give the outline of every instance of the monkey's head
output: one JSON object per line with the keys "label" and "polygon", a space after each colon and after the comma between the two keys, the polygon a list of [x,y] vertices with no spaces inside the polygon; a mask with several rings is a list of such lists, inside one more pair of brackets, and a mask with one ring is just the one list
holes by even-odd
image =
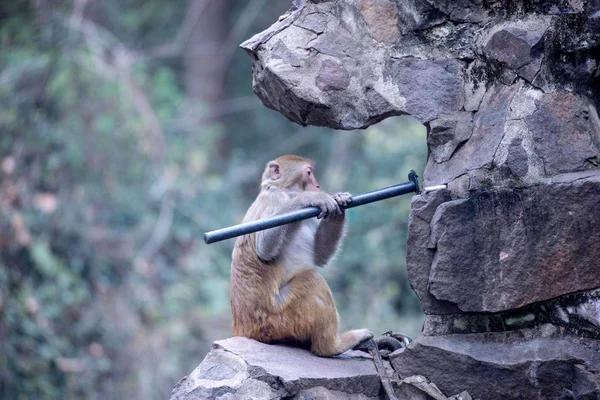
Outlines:
{"label": "monkey's head", "polygon": [[303,157],[292,155],[285,155],[278,158],[267,163],[265,170],[262,177],[261,189],[272,188],[288,189],[302,191],[320,191],[320,187],[314,175],[314,161]]}

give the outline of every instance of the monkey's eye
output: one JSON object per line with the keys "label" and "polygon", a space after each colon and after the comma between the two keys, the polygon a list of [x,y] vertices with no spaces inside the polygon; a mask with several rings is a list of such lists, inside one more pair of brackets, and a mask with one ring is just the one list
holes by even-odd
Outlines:
{"label": "monkey's eye", "polygon": [[276,167],[274,172],[277,174],[279,174],[279,167]]}

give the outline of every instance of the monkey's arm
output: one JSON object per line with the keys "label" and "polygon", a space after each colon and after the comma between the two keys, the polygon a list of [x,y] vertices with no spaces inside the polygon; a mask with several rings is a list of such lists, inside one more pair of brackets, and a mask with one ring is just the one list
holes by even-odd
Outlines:
{"label": "monkey's arm", "polygon": [[317,266],[322,267],[326,265],[336,253],[339,247],[340,241],[344,233],[345,219],[343,215],[341,218],[333,219],[324,219],[320,224],[315,235],[314,250],[314,261]]}
{"label": "monkey's arm", "polygon": [[[332,196],[322,192],[303,192],[284,202],[271,213],[260,217],[265,217],[297,210],[311,206],[315,206],[321,209],[322,213],[319,217],[338,214],[342,211]],[[262,231],[256,233],[256,248],[257,254],[262,261],[267,262],[275,260],[280,254],[286,240],[289,240],[291,234],[298,228],[299,224],[294,223],[280,226]]]}
{"label": "monkey's arm", "polygon": [[278,227],[272,228],[262,231],[256,233],[256,251],[259,258],[264,262],[269,262],[275,260],[279,256],[285,240],[297,228],[297,224],[287,224]]}
{"label": "monkey's arm", "polygon": [[[345,232],[345,211],[341,209],[341,213],[332,215],[331,218],[323,219],[319,225],[315,235],[314,248],[314,259],[316,265],[322,267],[326,265],[336,253],[340,246],[340,242]],[[352,198],[349,193],[338,193],[331,197],[341,206],[346,206],[351,202]]]}

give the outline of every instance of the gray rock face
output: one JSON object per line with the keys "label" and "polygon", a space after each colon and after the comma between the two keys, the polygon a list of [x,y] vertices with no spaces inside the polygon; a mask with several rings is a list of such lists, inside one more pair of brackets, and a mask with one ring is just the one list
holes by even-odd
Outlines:
{"label": "gray rock face", "polygon": [[407,241],[407,274],[412,288],[420,299],[421,305],[427,313],[446,314],[458,312],[460,311],[456,305],[442,300],[436,299],[429,291],[429,278],[435,253],[435,249],[430,247],[429,242],[431,235],[431,227],[430,222],[438,206],[443,203],[452,200],[449,191],[438,191],[427,195],[419,196],[414,196],[411,203],[411,213],[409,217],[409,232],[411,232]]}
{"label": "gray rock face", "polygon": [[512,174],[517,177],[522,177],[526,175],[529,169],[527,152],[522,145],[522,139],[516,138],[511,141],[508,149],[507,156],[505,164]]}
{"label": "gray rock face", "polygon": [[540,69],[543,43],[542,39],[547,29],[547,24],[538,22],[532,25],[527,23],[524,29],[510,26],[499,30],[491,35],[491,37],[484,47],[484,53],[491,60],[499,64],[500,68],[505,67],[510,69],[529,82],[533,80]]}
{"label": "gray rock face", "polygon": [[493,313],[469,313],[459,312],[444,314],[432,314],[426,315],[422,332],[425,336],[435,336],[457,334],[514,331],[531,328],[544,324],[551,324],[567,331],[572,335],[600,340],[600,333],[598,329],[600,318],[600,289],[589,290],[560,296],[551,300],[536,303],[517,309]]}
{"label": "gray rock face", "polygon": [[[407,272],[413,288],[419,297],[424,310],[427,314],[446,314],[459,312],[497,312],[518,308],[566,294],[600,287],[600,217],[596,217],[600,204],[600,171],[563,177],[560,184],[553,182],[524,189],[492,192],[483,191],[473,193],[469,198],[452,200],[448,190],[413,197],[407,246]],[[569,279],[563,279],[568,272]]]}
{"label": "gray rock face", "polygon": [[402,111],[414,116],[422,122],[428,122],[443,114],[452,114],[462,109],[464,103],[463,72],[463,64],[453,60],[422,60],[412,57],[405,57],[400,59],[392,58],[387,61],[383,71],[384,80],[394,82],[397,89],[404,99],[404,106]]}
{"label": "gray rock face", "polygon": [[394,367],[401,377],[418,370],[431,379],[442,391],[457,392],[460,386],[470,387],[469,392],[473,397],[490,400],[529,399],[574,399],[595,398],[600,392],[598,382],[600,359],[600,341],[570,336],[549,325],[543,325],[536,329],[527,329],[516,332],[489,333],[484,335],[476,334],[436,336],[421,336],[410,345],[407,349],[392,360]]}
{"label": "gray rock face", "polygon": [[[396,0],[352,0],[341,2],[308,2],[299,0],[286,18],[242,44],[254,60],[254,89],[265,104],[301,124],[319,124],[341,129],[364,128],[390,115],[412,114],[425,123],[444,113],[474,109],[467,97],[473,84],[487,86],[493,83],[511,85],[519,78],[547,92],[566,87],[569,79],[582,88],[587,86],[590,97],[594,98],[597,62],[592,55],[598,45],[599,31],[594,29],[598,21],[592,3],[555,1],[545,1],[525,6],[516,4],[505,8],[494,2],[468,1],[433,3],[423,0],[407,3]],[[329,97],[330,86],[320,87],[315,83],[326,62],[335,62],[337,72],[346,71],[336,86],[340,96]],[[364,94],[372,89],[387,100],[381,107],[372,106]],[[308,103],[319,109],[319,118],[311,117],[312,110],[303,106]],[[285,43],[288,56],[283,58],[279,42]],[[466,78],[464,71],[469,69],[476,74]]]}
{"label": "gray rock face", "polygon": [[366,353],[352,352],[359,355],[346,354],[336,358],[320,358],[303,349],[276,345],[267,345],[247,338],[237,337],[215,342],[211,351],[200,365],[188,376],[182,379],[174,388],[171,396],[171,400],[226,399],[239,399],[243,398],[268,399],[297,396],[293,398],[308,398],[312,395],[320,394],[318,398],[330,399],[340,398],[367,399],[378,398],[380,384],[373,362]]}
{"label": "gray rock face", "polygon": [[[175,386],[171,395],[171,400],[206,400],[252,399],[256,400],[287,399],[306,400],[310,399],[329,400],[373,400],[385,398],[373,361],[369,354],[358,351],[350,351],[334,358],[323,358],[312,355],[309,351],[292,347],[277,345],[267,345],[241,336],[214,342],[212,349],[199,366],[188,376],[184,378]],[[401,400],[449,400],[430,380],[420,376],[408,376],[404,379],[399,379],[390,363],[384,360],[384,365]],[[469,393],[465,391],[451,398],[456,399],[470,400]]]}
{"label": "gray rock face", "polygon": [[323,125],[339,129],[363,128],[394,115],[412,114],[427,127],[429,152],[423,186],[446,184],[448,190],[413,197],[407,248],[407,275],[427,316],[422,336],[392,363],[401,376],[423,375],[439,384],[443,392],[457,393],[464,387],[481,399],[600,399],[599,345],[600,337],[600,142],[600,2],[552,0],[525,2],[462,0],[452,2],[383,0],[312,1],[297,0],[290,16],[242,44],[253,60],[254,90],[265,104],[300,124]]}
{"label": "gray rock face", "polygon": [[444,162],[450,159],[459,145],[470,139],[473,129],[473,117],[471,112],[458,112],[456,113],[442,116],[430,122],[429,127],[428,144],[435,162],[440,163]]}
{"label": "gray rock face", "polygon": [[[430,293],[437,299],[452,302],[462,311],[477,312],[495,312],[517,308],[572,292],[600,287],[600,269],[597,264],[600,259],[600,216],[593,218],[600,208],[600,172],[596,177],[561,185],[542,185],[525,189],[477,193],[468,198],[443,203],[437,209],[431,221],[432,230],[429,242],[435,251],[428,283]],[[566,271],[577,271],[563,280]],[[461,238],[461,246],[456,246],[456,238]]]}
{"label": "gray rock face", "polygon": [[600,164],[600,152],[597,145],[600,132],[594,124],[595,116],[590,117],[590,108],[581,98],[569,93],[556,93],[543,96],[537,104],[537,110],[525,118],[525,122],[532,135],[535,150],[543,162],[545,173],[550,176],[560,173],[584,170]]}
{"label": "gray rock face", "polygon": [[504,136],[504,125],[508,117],[511,100],[519,88],[517,85],[512,87],[501,85],[488,91],[483,99],[478,112],[475,113],[473,131],[470,137],[450,159],[441,163],[437,161],[435,157],[430,157],[424,175],[425,185],[431,185],[448,183],[467,172],[479,169],[487,169],[491,168],[494,156]]}
{"label": "gray rock face", "polygon": [[342,64],[331,60],[325,60],[322,64],[315,81],[318,88],[325,92],[335,90],[344,90],[350,85],[350,77],[348,72]]}

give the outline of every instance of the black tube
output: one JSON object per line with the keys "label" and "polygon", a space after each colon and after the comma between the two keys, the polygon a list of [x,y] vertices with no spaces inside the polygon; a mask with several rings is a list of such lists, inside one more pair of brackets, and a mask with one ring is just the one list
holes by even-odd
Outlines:
{"label": "black tube", "polygon": [[[320,213],[320,209],[316,207],[309,207],[303,209],[286,213],[263,219],[233,226],[205,233],[204,236],[204,241],[208,244],[255,232],[318,216]],[[420,194],[418,178],[415,172],[411,170],[408,182],[362,194],[353,197],[351,203],[342,208],[347,209],[394,197],[413,192]]]}

